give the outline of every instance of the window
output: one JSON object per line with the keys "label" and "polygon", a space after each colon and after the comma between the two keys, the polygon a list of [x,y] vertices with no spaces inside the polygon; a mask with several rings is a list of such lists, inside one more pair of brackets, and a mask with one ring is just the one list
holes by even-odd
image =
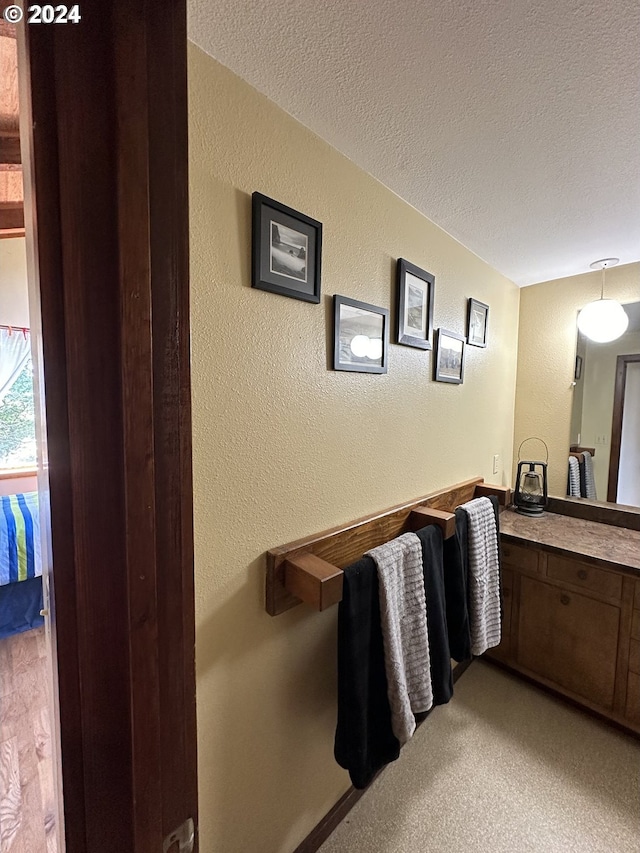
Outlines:
{"label": "window", "polygon": [[[27,356],[8,382],[0,402],[0,469],[35,468],[37,463],[34,403],[33,373],[31,358]],[[0,356],[5,355],[0,345]],[[14,331],[14,335],[22,333]]]}

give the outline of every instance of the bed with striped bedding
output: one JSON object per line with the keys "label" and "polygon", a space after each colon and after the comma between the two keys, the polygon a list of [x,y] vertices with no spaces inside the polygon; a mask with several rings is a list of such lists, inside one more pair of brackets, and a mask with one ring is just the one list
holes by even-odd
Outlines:
{"label": "bed with striped bedding", "polygon": [[40,530],[37,491],[0,497],[0,638],[24,631],[42,624],[43,618],[40,614],[42,607],[42,565],[40,545]]}

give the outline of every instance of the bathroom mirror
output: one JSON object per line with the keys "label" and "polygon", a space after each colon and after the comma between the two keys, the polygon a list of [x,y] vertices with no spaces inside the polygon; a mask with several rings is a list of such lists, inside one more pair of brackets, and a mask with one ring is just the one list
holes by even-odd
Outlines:
{"label": "bathroom mirror", "polygon": [[620,338],[609,343],[594,343],[578,333],[576,352],[576,367],[571,426],[571,447],[591,448],[595,451],[592,461],[596,500],[640,507],[640,301],[623,305],[629,317],[629,328]]}

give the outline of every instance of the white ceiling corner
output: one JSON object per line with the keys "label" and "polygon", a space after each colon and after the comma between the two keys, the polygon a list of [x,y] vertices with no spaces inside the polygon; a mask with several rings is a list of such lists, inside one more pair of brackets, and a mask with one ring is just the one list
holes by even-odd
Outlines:
{"label": "white ceiling corner", "polygon": [[189,38],[403,198],[510,279],[522,285],[588,271],[592,260],[614,255],[623,263],[640,260],[640,4],[635,0],[501,0],[429,3],[422,0],[279,0],[189,0]]}

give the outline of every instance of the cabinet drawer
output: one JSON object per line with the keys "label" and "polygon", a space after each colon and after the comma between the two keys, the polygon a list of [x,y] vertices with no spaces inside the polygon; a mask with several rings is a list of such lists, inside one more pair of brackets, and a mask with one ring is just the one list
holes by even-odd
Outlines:
{"label": "cabinet drawer", "polygon": [[640,640],[632,639],[630,644],[629,665],[629,670],[640,675]]}
{"label": "cabinet drawer", "polygon": [[509,543],[501,542],[501,549],[502,561],[505,566],[509,566],[520,570],[538,573],[538,551]]}
{"label": "cabinet drawer", "polygon": [[633,722],[640,723],[640,675],[630,672],[628,677],[627,692],[626,717]]}
{"label": "cabinet drawer", "polygon": [[549,553],[547,568],[547,576],[556,580],[565,582],[575,587],[586,589],[606,598],[620,599],[622,594],[622,577],[618,575],[569,558],[564,558]]}
{"label": "cabinet drawer", "polygon": [[635,640],[640,640],[640,610],[633,610],[632,620],[631,635]]}
{"label": "cabinet drawer", "polygon": [[521,580],[518,631],[517,662],[525,668],[607,709],[612,707],[615,683],[620,607],[598,601],[575,592],[566,592],[542,581],[523,576]]}

